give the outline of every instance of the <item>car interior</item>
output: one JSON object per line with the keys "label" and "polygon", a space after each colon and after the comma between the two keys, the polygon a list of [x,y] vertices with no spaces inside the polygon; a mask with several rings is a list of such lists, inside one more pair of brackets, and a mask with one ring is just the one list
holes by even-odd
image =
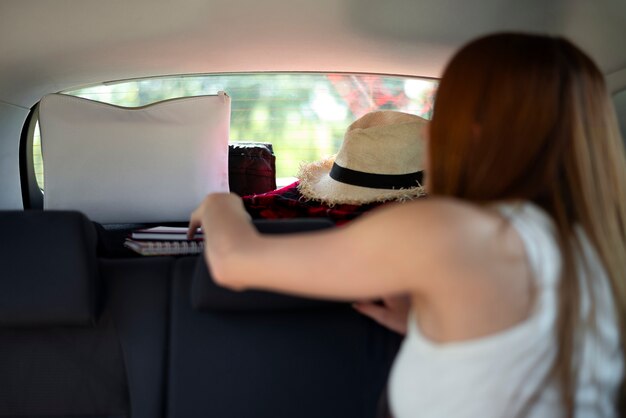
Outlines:
{"label": "car interior", "polygon": [[[392,109],[431,118],[438,80],[448,59],[459,47],[477,36],[506,30],[566,36],[593,57],[605,75],[624,138],[626,130],[626,3],[620,0],[389,0],[384,2],[368,0],[206,0],[60,1],[4,0],[0,4],[0,408],[0,417],[268,417],[381,417],[387,414],[385,392],[388,372],[403,337],[356,312],[349,301],[313,299],[257,290],[231,291],[214,284],[203,255],[143,257],[123,246],[131,231],[161,225],[186,227],[191,213],[208,192],[232,192],[244,197],[271,191],[296,181],[299,165],[336,153],[348,124],[369,111]],[[339,225],[323,218],[254,219],[254,226],[263,234],[310,233]]]}

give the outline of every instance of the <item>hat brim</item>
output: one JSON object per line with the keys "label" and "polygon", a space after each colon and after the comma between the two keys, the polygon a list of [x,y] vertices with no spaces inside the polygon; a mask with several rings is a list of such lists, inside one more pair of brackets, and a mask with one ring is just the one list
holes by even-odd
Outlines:
{"label": "hat brim", "polygon": [[299,192],[305,199],[310,200],[319,201],[329,205],[344,204],[349,204],[358,205],[377,202],[394,201],[406,201],[415,199],[426,195],[424,188],[419,184],[412,188],[394,189],[379,189],[356,186],[340,182],[333,179],[329,176],[330,171],[334,162],[334,156],[321,161],[301,165],[298,177],[300,181],[298,187]]}

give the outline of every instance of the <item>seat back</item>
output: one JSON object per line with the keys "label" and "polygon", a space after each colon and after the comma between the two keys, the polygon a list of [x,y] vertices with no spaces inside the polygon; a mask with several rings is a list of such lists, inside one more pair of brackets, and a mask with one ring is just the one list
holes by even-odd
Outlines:
{"label": "seat back", "polygon": [[[401,338],[355,312],[348,304],[301,298],[267,292],[234,292],[214,285],[202,257],[96,258],[96,239],[92,223],[76,212],[0,212],[3,275],[0,279],[0,416],[41,417],[51,416],[156,418],[164,416],[183,417],[373,417],[393,359]],[[257,221],[257,227],[264,233],[284,233],[314,230],[333,225],[323,220]]]}
{"label": "seat back", "polygon": [[[393,357],[399,345],[400,337],[358,314],[347,304],[310,300],[264,292],[234,292],[204,283],[208,274],[201,257],[179,258],[174,267],[171,297],[168,396],[168,418],[214,416],[222,418],[249,417],[312,417],[374,417]],[[312,222],[289,221],[270,221],[264,227],[276,233],[298,232],[323,227]],[[196,295],[205,291],[210,295]]]}
{"label": "seat back", "polygon": [[106,305],[110,311],[119,338],[128,379],[128,386],[131,403],[131,417],[136,418],[157,418],[162,416],[166,402],[165,391],[168,378],[166,373],[169,321],[169,296],[172,268],[175,259],[168,257],[145,257],[130,259],[101,259],[99,265],[107,296]]}
{"label": "seat back", "polygon": [[101,293],[96,257],[96,239],[92,224],[81,214],[69,212],[0,212],[1,249],[0,258],[3,271],[0,282],[0,416],[41,417],[52,416],[99,417],[127,417],[130,410],[125,367],[117,333],[109,310],[98,303]]}

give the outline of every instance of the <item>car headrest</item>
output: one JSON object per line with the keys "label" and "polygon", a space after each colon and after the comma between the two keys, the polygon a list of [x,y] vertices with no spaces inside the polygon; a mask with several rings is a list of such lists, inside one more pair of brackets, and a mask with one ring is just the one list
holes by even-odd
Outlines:
{"label": "car headrest", "polygon": [[92,223],[83,215],[77,212],[49,211],[0,211],[0,264],[2,271],[0,278],[0,326],[16,327],[23,326],[47,326],[88,325],[93,323],[96,315],[96,286],[97,272],[96,247],[96,234]]}
{"label": "car headrest", "polygon": [[[291,296],[277,293],[262,291],[249,291],[237,292],[221,287],[214,282],[209,272],[203,256],[198,256],[192,281],[191,291],[192,307],[197,310],[222,311],[274,311],[317,308],[324,307],[344,305],[337,302]],[[330,220],[322,219],[286,219],[282,220],[255,220],[254,224],[261,233],[277,234],[314,231],[328,228],[334,225]],[[274,261],[280,264],[280,259]]]}
{"label": "car headrest", "polygon": [[44,197],[44,209],[79,210],[95,221],[103,223],[172,222],[188,220],[189,215],[208,192],[228,192],[228,143],[230,124],[230,98],[221,91],[218,95],[190,97],[168,100],[137,108],[126,108],[61,94],[46,95],[41,101],[39,111],[45,184]]}

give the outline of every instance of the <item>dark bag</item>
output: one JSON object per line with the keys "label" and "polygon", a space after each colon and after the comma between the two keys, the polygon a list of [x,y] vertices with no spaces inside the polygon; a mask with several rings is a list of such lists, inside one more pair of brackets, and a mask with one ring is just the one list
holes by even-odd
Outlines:
{"label": "dark bag", "polygon": [[273,151],[272,145],[268,143],[263,143],[242,142],[229,144],[229,181],[230,191],[235,193],[241,196],[264,193],[276,189],[276,178],[275,157]]}

